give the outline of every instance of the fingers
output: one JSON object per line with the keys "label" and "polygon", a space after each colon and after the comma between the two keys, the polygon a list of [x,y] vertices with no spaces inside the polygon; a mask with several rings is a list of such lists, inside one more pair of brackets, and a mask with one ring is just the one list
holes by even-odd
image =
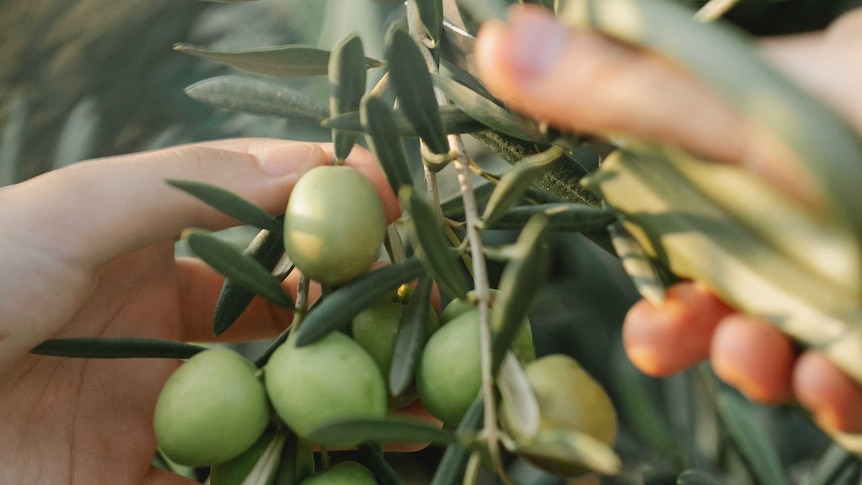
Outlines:
{"label": "fingers", "polygon": [[[89,268],[97,267],[118,256],[161,240],[173,238],[188,226],[219,230],[237,222],[194,198],[166,184],[165,179],[186,179],[206,182],[234,192],[274,214],[283,212],[291,189],[301,175],[312,168],[328,163],[333,156],[328,145],[259,139],[241,139],[189,145],[162,150],[77,164],[65,169],[49,173],[0,193],[4,206],[17,208],[0,216],[7,227],[29,228],[21,234],[49,248],[58,258],[75,261]],[[385,178],[371,155],[357,148],[349,162],[370,177],[379,191],[390,219],[397,217],[397,199],[385,183]],[[33,227],[33,221],[38,221],[38,227]]]}

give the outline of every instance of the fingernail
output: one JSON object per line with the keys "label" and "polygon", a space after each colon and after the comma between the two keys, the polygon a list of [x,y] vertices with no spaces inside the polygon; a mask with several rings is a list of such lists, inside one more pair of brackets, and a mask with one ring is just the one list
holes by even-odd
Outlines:
{"label": "fingernail", "polygon": [[529,11],[513,12],[510,23],[511,34],[510,41],[510,59],[513,65],[524,75],[529,77],[542,75],[554,65],[559,57],[563,47],[566,36],[566,30],[552,16]]}
{"label": "fingernail", "polygon": [[274,148],[258,154],[258,158],[261,170],[268,174],[281,177],[295,173],[301,173],[318,164],[325,155],[321,149],[313,144],[304,143],[302,144],[293,144]]}

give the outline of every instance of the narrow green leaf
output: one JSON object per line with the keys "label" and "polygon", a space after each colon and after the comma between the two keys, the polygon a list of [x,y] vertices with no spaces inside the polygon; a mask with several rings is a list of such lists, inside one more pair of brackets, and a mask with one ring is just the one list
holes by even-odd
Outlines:
{"label": "narrow green leaf", "polygon": [[236,250],[227,243],[210,234],[194,232],[187,237],[188,245],[194,253],[221,274],[258,295],[283,308],[293,309],[293,301],[275,277],[259,262],[252,257]]}
{"label": "narrow green leaf", "polygon": [[[453,134],[474,133],[488,128],[480,123],[454,105],[440,106],[440,116],[446,133]],[[359,112],[351,112],[332,117],[322,121],[321,125],[326,128],[367,132],[367,129],[363,128]],[[413,126],[401,110],[394,110],[394,132],[402,136],[418,136]]]}
{"label": "narrow green leaf", "polygon": [[362,101],[360,109],[360,114],[362,126],[366,134],[366,139],[371,150],[376,156],[382,168],[393,191],[397,194],[402,186],[412,186],[412,179],[402,141],[395,124],[392,111],[383,99],[373,96],[365,96]]}
{"label": "narrow green leaf", "polygon": [[[357,34],[352,33],[339,42],[333,50],[329,65],[329,77],[332,93],[330,100],[330,116],[336,116],[345,113],[357,111],[366,88],[366,70],[363,46],[360,38]],[[339,130],[332,130],[332,136],[336,158],[341,161],[347,158],[357,138],[357,134],[351,131]]]}
{"label": "narrow green leaf", "polygon": [[270,485],[275,483],[275,478],[287,437],[284,432],[276,433],[272,431],[267,431],[247,450],[237,457],[225,463],[214,465],[210,470],[209,485]]}
{"label": "narrow green leaf", "polygon": [[492,352],[492,369],[498,369],[513,340],[521,328],[531,303],[546,277],[550,260],[550,250],[547,233],[548,220],[543,215],[536,215],[527,223],[515,244],[516,257],[512,258],[505,267],[501,276],[498,295],[491,310],[490,318],[492,327],[499,330],[495,333]]}
{"label": "narrow green leaf", "polygon": [[[836,443],[830,446],[807,475],[800,483],[800,485],[832,485],[838,483],[842,483],[839,478],[846,473],[856,471],[855,475],[858,477],[860,465],[859,458],[851,452],[840,445]],[[851,483],[849,480],[843,483]]]}
{"label": "narrow green leaf", "polygon": [[309,440],[322,444],[333,443],[377,441],[386,442],[448,444],[457,443],[454,433],[430,425],[423,421],[413,418],[391,416],[383,419],[355,420],[339,422],[313,431],[309,436]]}
{"label": "narrow green leaf", "polygon": [[663,305],[666,289],[659,272],[653,261],[639,244],[618,221],[608,226],[608,230],[612,243],[626,273],[639,293],[643,298],[657,307]]}
{"label": "narrow green leaf", "polygon": [[[263,48],[231,51],[219,51],[188,44],[175,44],[174,50],[190,55],[207,59],[225,65],[246,71],[261,74],[280,77],[298,77],[320,75],[326,75],[330,66],[330,52],[316,48],[302,45],[286,45]],[[360,54],[364,60],[361,64],[363,69],[381,67],[383,63]]]}
{"label": "narrow green leaf", "polygon": [[411,216],[408,226],[408,230],[413,240],[417,256],[423,264],[428,272],[433,275],[441,289],[446,293],[455,298],[465,299],[468,289],[468,283],[466,277],[459,266],[453,253],[431,208],[412,187],[403,187],[399,192],[399,198],[404,208]]}
{"label": "narrow green leaf", "polygon": [[187,343],[167,340],[143,338],[71,338],[47,340],[29,351],[34,354],[63,357],[116,359],[121,358],[162,358],[187,359],[207,348]]}
{"label": "narrow green leaf", "polygon": [[505,212],[491,227],[497,229],[521,229],[531,217],[537,214],[542,214],[547,217],[549,230],[581,232],[591,232],[605,229],[608,225],[616,221],[617,216],[612,210],[590,206],[585,204],[569,203],[551,203],[514,207]]}
{"label": "narrow green leaf", "polygon": [[384,458],[382,449],[378,444],[367,442],[358,445],[359,452],[363,458],[363,463],[370,469],[377,479],[380,485],[404,485],[404,483],[395,471]]}
{"label": "narrow green leaf", "polygon": [[568,430],[540,431],[531,441],[512,450],[514,453],[551,460],[576,466],[583,465],[600,473],[610,475],[618,473],[622,465],[621,461],[612,448],[600,440],[585,433]]}
{"label": "narrow green leaf", "polygon": [[433,48],[437,46],[440,40],[443,20],[443,5],[442,0],[409,0],[414,3],[418,11],[421,22],[430,40],[430,44],[428,47]]}
{"label": "narrow green leaf", "polygon": [[482,217],[486,225],[492,225],[510,208],[518,203],[530,187],[563,153],[562,149],[554,146],[547,150],[519,162],[501,177],[489,200]]}
{"label": "narrow green leaf", "polygon": [[[434,475],[430,485],[448,485],[460,483],[465,471],[470,455],[469,451],[464,447],[459,444],[452,444],[447,447]],[[456,436],[462,436],[474,433],[480,427],[484,414],[484,408],[482,399],[477,399],[470,407],[456,429]]]}
{"label": "narrow green leaf", "polygon": [[725,482],[716,476],[700,470],[686,470],[677,477],[676,485],[725,485]]}
{"label": "narrow green leaf", "polygon": [[507,10],[510,3],[503,0],[461,0],[457,2],[459,7],[466,12],[478,23],[483,23],[486,21],[494,19],[504,21],[507,19]]}
{"label": "narrow green leaf", "polygon": [[11,103],[0,140],[0,187],[18,182],[21,175],[21,167],[23,163],[22,153],[26,138],[26,130],[29,113],[29,106],[27,98],[22,95],[17,95]]}
{"label": "narrow green leaf", "polygon": [[167,179],[167,183],[195,197],[222,212],[244,223],[279,234],[283,232],[283,224],[271,216],[267,212],[245,199],[234,193],[220,187],[201,182],[189,180]]}
{"label": "narrow green leaf", "polygon": [[297,331],[296,338],[296,346],[304,346],[315,342],[337,329],[344,327],[361,311],[366,308],[381,295],[394,290],[403,284],[417,278],[423,274],[422,264],[416,258],[411,258],[404,262],[388,265],[367,273],[355,279],[333,292],[312,308]]}
{"label": "narrow green leaf", "polygon": [[386,40],[386,55],[391,85],[398,98],[401,108],[413,125],[416,131],[432,152],[439,154],[449,153],[449,146],[443,126],[433,86],[428,68],[420,50],[409,34],[400,28],[393,28],[388,32]]}
{"label": "narrow green leaf", "polygon": [[298,485],[304,480],[314,474],[315,470],[315,464],[312,447],[311,443],[307,440],[299,437],[294,433],[290,432],[287,437],[287,440],[281,454],[279,465],[274,483],[280,485]]}
{"label": "narrow green leaf", "polygon": [[426,330],[426,324],[430,307],[430,299],[433,282],[432,278],[425,276],[420,278],[415,290],[401,318],[389,376],[389,387],[393,396],[400,396],[414,381],[415,370],[424,345],[427,339]]}
{"label": "narrow green leaf", "polygon": [[[223,284],[215,308],[213,327],[213,336],[217,337],[231,326],[253,300],[255,293],[236,283],[228,277]],[[244,252],[260,263],[265,269],[272,271],[284,253],[282,235],[265,230],[261,230]]]}
{"label": "narrow green leaf", "polygon": [[512,426],[520,436],[534,436],[540,429],[540,411],[538,401],[527,376],[517,357],[511,352],[507,352],[504,358],[496,378],[502,399],[511,413],[507,413]]}
{"label": "narrow green leaf", "polygon": [[767,485],[776,485],[790,483],[789,477],[785,474],[780,458],[777,454],[775,444],[768,439],[770,435],[764,427],[762,422],[755,417],[752,413],[753,404],[737,394],[728,390],[721,390],[718,395],[716,402],[719,414],[724,422],[727,430],[758,482]]}
{"label": "narrow green leaf", "polygon": [[328,109],[304,94],[295,91],[280,84],[265,80],[238,76],[220,76],[198,82],[186,88],[185,92],[195,100],[220,108],[260,115],[268,115],[289,118],[311,119],[318,122],[328,117],[329,113]]}
{"label": "narrow green leaf", "polygon": [[457,106],[466,113],[489,128],[521,140],[534,141],[540,138],[539,133],[531,133],[504,108],[471,89],[451,79],[436,74],[433,78],[434,84]]}

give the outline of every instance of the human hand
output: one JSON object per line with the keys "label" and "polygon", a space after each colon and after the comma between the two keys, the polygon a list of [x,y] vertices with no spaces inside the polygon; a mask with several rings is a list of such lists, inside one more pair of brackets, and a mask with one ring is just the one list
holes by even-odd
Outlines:
{"label": "human hand", "polygon": [[[644,138],[670,140],[695,153],[746,168],[807,203],[819,203],[818,196],[788,162],[794,158],[772,134],[752,124],[684,70],[656,56],[612,41],[594,33],[563,29],[547,12],[533,6],[512,9],[508,26],[494,21],[481,29],[476,46],[476,62],[486,87],[497,97],[522,112],[564,128],[591,133],[625,133]],[[817,423],[826,430],[862,432],[862,388],[815,350],[797,354],[791,340],[767,323],[734,311],[695,283],[681,283],[669,290],[665,303],[658,308],[642,300],[627,315],[622,338],[632,361],[647,374],[660,376],[673,374],[709,357],[718,376],[758,402],[771,404],[795,400],[811,410]],[[763,41],[763,54],[788,75],[832,105],[862,133],[862,94],[856,88],[862,79],[862,10],[858,9],[841,17],[825,32]]]}
{"label": "human hand", "polygon": [[[182,146],[151,152],[80,163],[0,190],[0,239],[4,250],[0,255],[0,421],[4,422],[0,447],[0,483],[194,483],[150,465],[156,446],[153,434],[152,415],[158,392],[180,362],[166,359],[136,360],[67,359],[32,355],[28,351],[46,339],[80,337],[141,337],[188,341],[210,341],[214,307],[224,278],[198,259],[174,257],[174,242],[184,228],[195,227],[217,230],[238,222],[163,182],[167,178],[199,180],[234,191],[274,214],[282,212],[294,183],[305,172],[332,159],[331,146],[263,139],[236,139]],[[276,336],[290,323],[292,316],[257,298],[221,340],[244,340]],[[356,147],[347,162],[373,180],[383,202],[389,223],[398,217],[398,203],[371,153]],[[294,291],[296,281],[287,281],[287,288]]]}

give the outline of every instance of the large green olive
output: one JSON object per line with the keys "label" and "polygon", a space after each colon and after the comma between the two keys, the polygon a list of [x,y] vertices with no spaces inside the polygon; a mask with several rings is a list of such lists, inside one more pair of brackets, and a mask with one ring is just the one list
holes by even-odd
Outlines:
{"label": "large green olive", "polygon": [[[384,296],[354,317],[351,326],[351,332],[355,341],[366,350],[375,361],[387,383],[387,390],[390,396],[389,407],[393,409],[398,409],[412,402],[416,397],[415,389],[409,389],[398,396],[392,396],[388,383],[402,316],[406,309],[406,305],[397,301],[396,297]],[[437,317],[433,310],[429,310],[425,330],[427,335],[433,334],[439,326]]]}
{"label": "large green olive", "polygon": [[385,215],[381,200],[373,184],[357,170],[344,166],[325,166],[312,169],[301,177],[291,193],[284,218],[284,246],[297,268],[310,278],[328,284],[342,284],[367,271],[378,256],[385,233]]}
{"label": "large green olive", "polygon": [[355,462],[341,462],[330,469],[322,473],[308,478],[302,481],[299,485],[377,485],[378,483],[372,473],[365,467]]}
{"label": "large green olive", "polygon": [[[420,400],[433,415],[450,424],[457,424],[478,395],[481,385],[481,373],[479,315],[477,310],[473,309],[460,314],[444,325],[429,339],[423,351],[417,371],[416,380]],[[512,350],[522,354],[519,358],[533,359],[534,355],[529,325],[526,321],[512,345]]]}
{"label": "large green olive", "polygon": [[255,367],[241,355],[229,349],[210,349],[195,355],[177,369],[167,381],[158,398],[154,414],[154,431],[159,448],[172,460],[180,464],[190,466],[205,466],[223,463],[238,456],[250,447],[262,435],[269,421],[270,409],[264,386],[257,377]]}
{"label": "large green olive", "polygon": [[[375,362],[358,344],[344,334],[334,332],[314,343],[303,347],[296,347],[292,338],[273,353],[265,368],[265,385],[273,406],[281,419],[300,436],[306,437],[314,430],[342,420],[383,418],[387,411],[387,395],[385,383]],[[351,446],[357,443],[324,443],[330,446]]]}
{"label": "large green olive", "polygon": [[[525,371],[539,405],[540,419],[539,431],[566,430],[585,433],[611,446],[615,441],[618,425],[616,413],[612,402],[602,387],[571,357],[561,354],[556,354],[543,357],[527,365]],[[587,473],[590,469],[575,463],[559,461],[539,456],[524,455],[525,459],[539,467],[555,474],[573,476]],[[511,412],[504,403],[501,407],[501,419],[506,428],[518,441],[528,441],[533,436],[527,436],[513,424],[515,420],[510,416]]]}
{"label": "large green olive", "polygon": [[[535,359],[535,352],[529,320],[525,319],[521,328],[516,335],[511,349],[518,359],[523,363],[529,363]],[[454,299],[442,310],[440,317],[440,323],[443,325],[465,313],[472,312],[478,312],[477,305],[472,301],[468,300]],[[496,289],[491,289],[491,306],[493,306],[495,298],[501,293]],[[467,294],[470,299],[475,298],[475,292],[471,290]]]}

